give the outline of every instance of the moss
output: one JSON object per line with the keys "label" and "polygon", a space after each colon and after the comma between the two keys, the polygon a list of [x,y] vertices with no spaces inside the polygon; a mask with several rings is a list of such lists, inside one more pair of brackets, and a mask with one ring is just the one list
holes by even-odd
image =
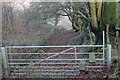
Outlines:
{"label": "moss", "polygon": [[116,2],[106,2],[104,6],[103,20],[104,24],[110,24],[111,27],[115,27],[118,22],[118,3]]}

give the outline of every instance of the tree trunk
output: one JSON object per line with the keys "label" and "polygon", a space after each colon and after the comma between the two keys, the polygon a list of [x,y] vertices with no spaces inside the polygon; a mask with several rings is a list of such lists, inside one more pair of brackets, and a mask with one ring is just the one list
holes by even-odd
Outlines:
{"label": "tree trunk", "polygon": [[97,20],[96,7],[94,0],[92,1],[94,2],[90,2],[90,8],[92,21],[92,26],[95,31],[98,31],[98,25]]}
{"label": "tree trunk", "polygon": [[118,2],[105,2],[104,6],[103,19],[103,23],[102,21],[104,27],[106,24],[109,24],[110,28],[110,31],[113,31],[111,32],[116,31],[115,28],[117,26],[118,22]]}
{"label": "tree trunk", "polygon": [[99,23],[101,19],[102,9],[102,0],[98,0],[101,2],[96,2],[97,14],[97,19]]}

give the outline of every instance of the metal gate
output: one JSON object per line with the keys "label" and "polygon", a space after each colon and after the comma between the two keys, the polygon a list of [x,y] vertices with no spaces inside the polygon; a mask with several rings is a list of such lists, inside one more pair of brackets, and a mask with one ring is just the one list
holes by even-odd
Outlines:
{"label": "metal gate", "polygon": [[111,45],[107,45],[107,47],[105,47],[104,42],[104,37],[103,39],[103,45],[76,45],[58,46],[10,46],[2,47],[1,50],[3,55],[3,59],[4,71],[5,77],[17,77],[22,78],[20,77],[27,78],[32,77],[32,78],[36,77],[43,78],[66,78],[70,76],[74,76],[78,75],[83,71],[103,71],[107,65],[108,68],[110,68],[111,62]]}

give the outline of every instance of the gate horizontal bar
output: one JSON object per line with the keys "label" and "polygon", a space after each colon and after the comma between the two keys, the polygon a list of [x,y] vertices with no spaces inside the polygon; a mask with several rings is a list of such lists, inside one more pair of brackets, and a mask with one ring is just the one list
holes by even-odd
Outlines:
{"label": "gate horizontal bar", "polygon": [[42,71],[47,71],[54,72],[52,71],[59,72],[57,71],[61,72],[65,72],[63,71],[67,72],[76,71],[80,71],[78,70],[12,70],[16,72],[18,71],[21,72],[25,71],[23,72],[28,71],[33,71],[37,72]]}
{"label": "gate horizontal bar", "polygon": [[100,72],[104,70],[87,70],[85,71],[89,71]]}
{"label": "gate horizontal bar", "polygon": [[[32,73],[30,74],[36,75],[76,75],[76,73],[71,74],[69,73]],[[13,73],[16,75],[30,75],[26,73],[25,73]]]}
{"label": "gate horizontal bar", "polygon": [[[56,53],[6,53],[9,54],[31,54],[29,55],[34,54],[58,54]],[[85,52],[81,53],[77,52],[78,53],[62,53],[65,54],[102,54],[104,53],[100,53],[96,52],[97,53],[93,52],[89,53],[90,52],[86,53],[83,53]]]}
{"label": "gate horizontal bar", "polygon": [[[34,63],[37,64],[47,64],[45,65],[50,64],[89,64],[87,63]],[[10,64],[26,64],[30,65],[32,63],[7,63]]]}
{"label": "gate horizontal bar", "polygon": [[[77,61],[82,60],[91,60],[89,59],[47,59],[43,61],[51,60],[49,61],[55,61],[68,60],[79,60]],[[34,60],[32,61],[40,60],[42,59],[7,59],[10,61],[23,61],[28,60],[26,61]],[[98,58],[96,59],[94,60],[105,60],[101,58],[101,59],[100,58],[98,59]]]}
{"label": "gate horizontal bar", "polygon": [[47,48],[52,47],[103,47],[103,45],[66,45],[64,46],[7,46],[4,48],[46,48],[49,47]]}
{"label": "gate horizontal bar", "polygon": [[104,68],[104,66],[85,66],[88,68]]}
{"label": "gate horizontal bar", "polygon": [[[88,63],[35,63],[38,64],[47,64],[45,65],[50,64],[90,64]],[[7,63],[10,64],[26,64],[30,65],[32,63]],[[98,64],[105,64],[103,63],[95,63]]]}
{"label": "gate horizontal bar", "polygon": [[9,68],[79,68],[81,66],[32,66],[34,67],[26,66],[9,66]]}

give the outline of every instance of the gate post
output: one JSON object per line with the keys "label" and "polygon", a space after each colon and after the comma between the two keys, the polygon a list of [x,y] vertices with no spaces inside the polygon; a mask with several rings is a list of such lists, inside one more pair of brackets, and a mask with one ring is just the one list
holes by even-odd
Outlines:
{"label": "gate post", "polygon": [[3,61],[3,65],[5,69],[3,69],[5,72],[4,76],[5,74],[5,78],[8,77],[9,77],[8,66],[8,62],[6,56],[6,52],[4,47],[1,47],[2,57]]}
{"label": "gate post", "polygon": [[107,45],[107,69],[111,69],[111,45]]}

